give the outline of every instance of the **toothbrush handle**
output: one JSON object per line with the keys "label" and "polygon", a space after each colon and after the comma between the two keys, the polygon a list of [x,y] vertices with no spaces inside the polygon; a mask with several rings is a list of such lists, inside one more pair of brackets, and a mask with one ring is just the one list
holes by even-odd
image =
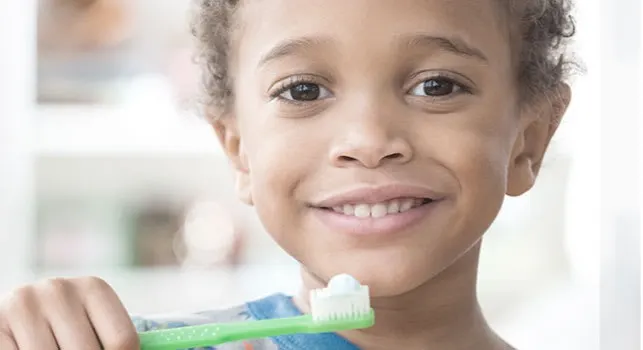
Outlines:
{"label": "toothbrush handle", "polygon": [[222,324],[220,336],[221,343],[226,343],[244,340],[265,338],[298,333],[310,333],[312,320],[308,314],[301,316],[277,319],[253,321],[241,323]]}
{"label": "toothbrush handle", "polygon": [[261,338],[297,333],[307,333],[310,329],[311,319],[309,314],[297,317],[236,323],[202,325],[144,332],[139,334],[141,350],[173,350],[200,347],[213,346],[236,341]]}

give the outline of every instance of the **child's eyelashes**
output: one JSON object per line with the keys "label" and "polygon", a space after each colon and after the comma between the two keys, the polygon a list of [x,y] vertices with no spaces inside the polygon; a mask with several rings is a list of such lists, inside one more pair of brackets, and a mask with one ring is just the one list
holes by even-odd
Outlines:
{"label": "child's eyelashes", "polygon": [[271,99],[277,99],[289,103],[298,104],[317,101],[333,97],[332,92],[320,83],[316,78],[304,76],[294,76],[283,81],[275,91],[269,94]]}
{"label": "child's eyelashes", "polygon": [[[333,92],[325,86],[328,82],[326,80],[316,76],[292,76],[277,84],[275,90],[269,93],[269,99],[297,105],[313,103],[319,101],[329,99],[334,97]],[[472,89],[466,84],[458,82],[465,79],[454,78],[447,74],[434,74],[430,76],[421,77],[422,73],[413,75],[412,80],[412,85],[406,85],[407,87],[404,94],[417,98],[425,98],[432,102],[437,102],[454,98],[461,94],[472,94]]]}
{"label": "child's eyelashes", "polygon": [[278,97],[282,99],[290,101],[305,102],[309,102],[328,98],[333,96],[332,95],[329,90],[319,84],[302,82],[292,86],[288,86],[284,91],[279,93]]}
{"label": "child's eyelashes", "polygon": [[435,77],[433,78],[426,79],[415,85],[409,90],[408,94],[415,96],[421,97],[444,98],[452,97],[452,95],[463,93],[469,93],[470,89],[466,86],[446,77]]}
{"label": "child's eyelashes", "polygon": [[414,74],[409,78],[410,83],[406,85],[408,89],[406,93],[414,97],[421,97],[430,98],[434,100],[450,99],[462,94],[473,94],[475,84],[469,79],[457,73],[449,71],[423,71]]}

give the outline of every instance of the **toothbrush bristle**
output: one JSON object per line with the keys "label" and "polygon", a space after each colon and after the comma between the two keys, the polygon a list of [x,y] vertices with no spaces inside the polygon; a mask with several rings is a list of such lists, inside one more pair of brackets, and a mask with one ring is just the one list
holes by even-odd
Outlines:
{"label": "toothbrush bristle", "polygon": [[357,319],[369,315],[371,310],[370,303],[369,290],[367,286],[359,286],[359,288],[353,291],[346,291],[339,293],[328,288],[312,290],[310,294],[310,301],[312,318],[316,321],[341,320],[346,319]]}

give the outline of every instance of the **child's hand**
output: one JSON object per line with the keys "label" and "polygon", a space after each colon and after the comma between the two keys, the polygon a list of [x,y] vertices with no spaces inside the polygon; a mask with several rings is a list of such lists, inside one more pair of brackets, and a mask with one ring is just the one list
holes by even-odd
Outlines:
{"label": "child's hand", "polygon": [[53,279],[37,284],[25,286],[14,291],[7,297],[0,301],[0,349],[5,350],[86,349],[129,350],[139,349],[138,335],[128,314],[112,288],[101,279],[91,277],[70,279]]}

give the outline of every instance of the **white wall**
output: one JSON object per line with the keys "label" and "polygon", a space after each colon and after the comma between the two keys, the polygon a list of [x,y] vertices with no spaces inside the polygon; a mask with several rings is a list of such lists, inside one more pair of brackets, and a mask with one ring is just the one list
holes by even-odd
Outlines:
{"label": "white wall", "polygon": [[0,176],[0,273],[3,281],[18,281],[24,277],[27,264],[30,244],[32,217],[32,200],[33,182],[31,148],[31,120],[34,97],[35,49],[35,0],[0,1]]}

